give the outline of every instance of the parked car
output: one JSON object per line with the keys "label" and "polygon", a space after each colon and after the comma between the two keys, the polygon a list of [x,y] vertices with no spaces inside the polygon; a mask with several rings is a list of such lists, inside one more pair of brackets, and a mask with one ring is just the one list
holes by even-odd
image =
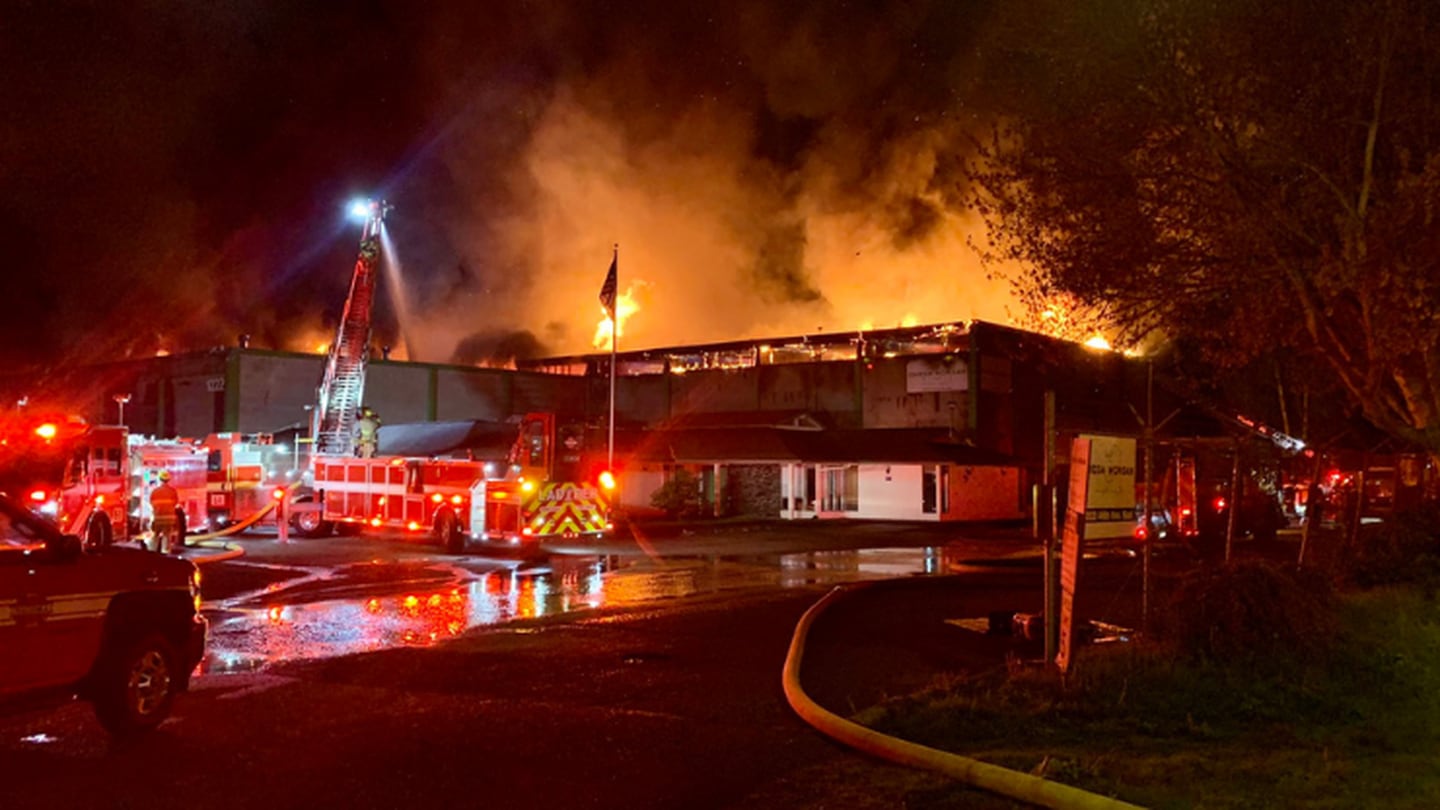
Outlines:
{"label": "parked car", "polygon": [[127,735],[155,728],[169,713],[176,695],[188,689],[190,675],[203,656],[207,626],[199,611],[200,574],[193,562],[123,545],[86,550],[77,536],[61,533],[56,525],[0,492],[0,662],[0,713],[37,710],[78,698],[90,701],[101,724],[113,734]]}

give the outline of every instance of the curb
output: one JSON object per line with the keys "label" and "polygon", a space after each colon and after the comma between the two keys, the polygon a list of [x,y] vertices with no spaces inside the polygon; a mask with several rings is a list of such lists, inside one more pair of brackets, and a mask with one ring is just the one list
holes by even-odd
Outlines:
{"label": "curb", "polygon": [[941,773],[979,788],[1038,806],[1068,810],[1142,810],[1139,806],[1025,773],[1016,771],[885,735],[828,711],[813,701],[801,688],[799,676],[806,638],[811,625],[828,606],[851,591],[869,585],[863,584],[837,587],[808,609],[797,625],[785,660],[782,676],[783,691],[792,709],[811,726],[835,740],[863,752],[898,764]]}

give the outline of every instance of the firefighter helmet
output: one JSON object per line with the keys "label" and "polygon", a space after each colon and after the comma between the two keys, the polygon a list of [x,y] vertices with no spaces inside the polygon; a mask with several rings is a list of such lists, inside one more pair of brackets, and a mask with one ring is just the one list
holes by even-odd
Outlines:
{"label": "firefighter helmet", "polygon": [[161,470],[158,475],[158,479],[162,482],[168,482],[171,477],[169,470]]}

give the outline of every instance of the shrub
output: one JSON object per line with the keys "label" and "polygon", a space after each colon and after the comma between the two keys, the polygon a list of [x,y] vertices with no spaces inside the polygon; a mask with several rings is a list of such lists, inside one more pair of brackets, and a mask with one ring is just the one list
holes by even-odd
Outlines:
{"label": "shrub", "polygon": [[1313,658],[1323,654],[1333,642],[1336,626],[1334,595],[1327,579],[1308,571],[1294,572],[1263,561],[1241,561],[1218,567],[1196,570],[1179,583],[1166,614],[1161,617],[1159,629],[1182,657],[1219,663],[1282,663],[1288,660]]}
{"label": "shrub", "polygon": [[668,480],[654,491],[651,496],[651,505],[662,510],[671,518],[692,516],[699,512],[700,501],[697,478],[685,469],[676,469]]}
{"label": "shrub", "polygon": [[1440,506],[1429,506],[1398,512],[1385,522],[1363,527],[1359,537],[1344,545],[1339,573],[1343,580],[1363,588],[1400,584],[1419,585],[1427,595],[1433,595],[1440,586],[1440,526]]}

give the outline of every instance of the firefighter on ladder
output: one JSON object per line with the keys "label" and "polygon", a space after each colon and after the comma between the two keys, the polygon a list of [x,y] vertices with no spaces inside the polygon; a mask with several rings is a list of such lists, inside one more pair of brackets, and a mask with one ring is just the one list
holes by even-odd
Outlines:
{"label": "firefighter on ladder", "polygon": [[152,512],[151,528],[154,551],[162,553],[169,551],[178,552],[181,544],[178,534],[179,524],[178,518],[179,496],[175,488],[169,483],[170,475],[168,471],[163,470],[158,473],[159,484],[150,494],[149,500]]}
{"label": "firefighter on ladder", "polygon": [[356,424],[357,442],[357,455],[363,458],[369,458],[375,455],[378,442],[378,431],[380,427],[380,420],[377,414],[367,406],[361,409],[360,417]]}

